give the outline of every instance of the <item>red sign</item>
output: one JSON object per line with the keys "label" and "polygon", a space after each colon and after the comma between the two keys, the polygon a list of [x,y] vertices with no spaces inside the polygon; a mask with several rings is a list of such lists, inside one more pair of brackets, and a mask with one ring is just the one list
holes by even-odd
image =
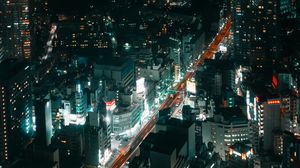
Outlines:
{"label": "red sign", "polygon": [[278,85],[278,80],[276,76],[274,74],[272,77],[272,85],[274,89],[277,89]]}

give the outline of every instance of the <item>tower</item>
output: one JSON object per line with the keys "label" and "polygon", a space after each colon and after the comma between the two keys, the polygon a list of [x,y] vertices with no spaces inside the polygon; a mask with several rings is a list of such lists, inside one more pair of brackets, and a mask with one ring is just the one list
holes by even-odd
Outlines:
{"label": "tower", "polygon": [[276,60],[278,60],[278,54],[280,49],[279,38],[279,15],[280,11],[279,6],[279,0],[233,0],[231,10],[232,15],[233,27],[233,54],[238,63],[244,65],[250,65],[256,71],[260,72],[271,69],[276,64]]}
{"label": "tower", "polygon": [[8,1],[2,2],[0,9],[1,13],[1,20],[3,20],[2,26],[3,30],[3,41],[5,41],[4,46],[4,51],[6,58],[19,58],[30,59],[31,55],[31,44],[30,37],[31,39],[30,23],[29,0],[10,0]]}
{"label": "tower", "polygon": [[0,110],[1,108],[0,118],[0,165],[4,165],[9,162],[13,161],[15,156],[18,156],[22,151],[31,141],[32,136],[33,132],[32,125],[32,107],[31,86],[30,67],[23,61],[19,61],[15,59],[8,59],[3,61],[0,65]]}

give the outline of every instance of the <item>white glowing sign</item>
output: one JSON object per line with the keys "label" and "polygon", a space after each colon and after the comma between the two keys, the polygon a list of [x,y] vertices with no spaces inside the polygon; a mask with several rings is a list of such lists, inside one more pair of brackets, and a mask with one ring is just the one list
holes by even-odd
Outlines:
{"label": "white glowing sign", "polygon": [[247,111],[247,116],[248,120],[251,120],[250,109],[250,93],[248,89],[246,92],[246,97]]}
{"label": "white glowing sign", "polygon": [[196,85],[195,81],[191,81],[189,80],[188,79],[187,84],[186,88],[187,86],[187,91],[191,93],[196,94]]}
{"label": "white glowing sign", "polygon": [[241,156],[241,153],[237,152],[238,151],[233,151],[233,154],[240,156]]}
{"label": "white glowing sign", "polygon": [[136,92],[139,93],[144,93],[146,89],[145,88],[145,78],[141,78],[137,80],[136,81]]}
{"label": "white glowing sign", "polygon": [[224,53],[228,52],[227,51],[227,47],[222,45],[219,47],[219,50]]}
{"label": "white glowing sign", "polygon": [[256,108],[257,105],[256,98],[255,96],[253,103],[254,101],[254,120],[257,121],[258,120],[257,117],[257,106]]}
{"label": "white glowing sign", "polygon": [[106,110],[109,111],[113,111],[116,107],[116,103],[114,98],[112,101],[105,102],[106,106]]}
{"label": "white glowing sign", "polygon": [[65,114],[64,116],[65,122],[63,123],[67,126],[71,124],[78,125],[84,125],[86,121],[86,120],[85,116],[77,114]]}

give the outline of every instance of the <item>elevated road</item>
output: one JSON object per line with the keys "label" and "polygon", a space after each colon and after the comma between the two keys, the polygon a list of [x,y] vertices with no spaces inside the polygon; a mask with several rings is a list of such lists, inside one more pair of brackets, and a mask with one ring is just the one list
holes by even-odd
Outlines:
{"label": "elevated road", "polygon": [[[220,43],[227,37],[228,37],[230,33],[231,23],[231,19],[232,18],[228,17],[226,22],[220,30],[209,46],[201,56],[196,60],[195,61],[192,67],[192,71],[186,73],[185,76],[174,88],[177,92],[175,95],[171,95],[167,97],[163,103],[161,105],[159,109],[160,110],[170,107],[171,107],[176,104],[178,98],[179,100],[180,96],[180,92],[184,90],[185,89],[186,81],[192,77],[197,69],[203,64],[205,59],[213,59],[214,55],[216,52]],[[136,137],[131,140],[129,144],[120,150],[120,154],[118,155],[110,166],[110,168],[118,168],[122,167],[133,154],[138,147],[154,127],[157,120],[157,115],[158,111],[154,113],[154,114],[148,122],[144,126],[141,130],[136,136]]]}

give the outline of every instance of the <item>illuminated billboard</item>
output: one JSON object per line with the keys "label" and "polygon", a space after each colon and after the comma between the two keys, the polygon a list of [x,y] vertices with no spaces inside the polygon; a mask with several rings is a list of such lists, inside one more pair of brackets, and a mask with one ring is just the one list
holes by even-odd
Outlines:
{"label": "illuminated billboard", "polygon": [[179,65],[175,65],[174,68],[175,77],[175,81],[178,81],[176,82],[180,81],[180,69]]}
{"label": "illuminated billboard", "polygon": [[106,110],[109,111],[113,111],[116,107],[116,102],[114,98],[112,101],[109,101],[105,102],[106,106]]}
{"label": "illuminated billboard", "polygon": [[196,94],[196,83],[197,82],[193,81],[188,80],[187,83],[186,88],[188,93],[189,92],[193,94]]}
{"label": "illuminated billboard", "polygon": [[136,81],[136,91],[139,95],[139,93],[144,93],[145,91],[145,78],[141,78],[137,80]]}
{"label": "illuminated billboard", "polygon": [[63,123],[67,126],[71,124],[78,125],[84,125],[86,121],[86,117],[84,115],[78,114],[68,114],[64,115],[64,117],[65,121],[64,119],[65,122]]}

